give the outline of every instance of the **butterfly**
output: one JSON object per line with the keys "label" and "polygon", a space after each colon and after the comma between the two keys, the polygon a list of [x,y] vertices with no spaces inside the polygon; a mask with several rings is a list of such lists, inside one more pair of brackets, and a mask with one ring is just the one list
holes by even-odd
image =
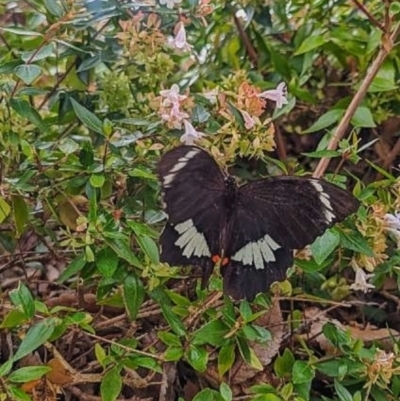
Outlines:
{"label": "butterfly", "polygon": [[349,192],[323,180],[293,176],[283,176],[261,179],[239,186],[234,177],[225,173],[210,154],[197,146],[182,145],[165,153],[158,163],[157,170],[161,185],[168,220],[160,236],[160,260],[171,265],[186,265],[201,266],[203,273],[203,282],[207,282],[216,264],[220,264],[224,292],[236,299],[253,300],[258,293],[265,292],[273,282],[285,280],[287,268],[293,265],[293,249],[301,249],[310,244],[328,228],[355,212],[359,206],[359,202]]}

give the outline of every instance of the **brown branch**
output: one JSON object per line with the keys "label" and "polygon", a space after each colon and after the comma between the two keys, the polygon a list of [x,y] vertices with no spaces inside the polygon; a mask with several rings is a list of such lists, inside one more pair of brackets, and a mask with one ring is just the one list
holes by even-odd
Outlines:
{"label": "brown branch", "polygon": [[386,157],[383,163],[383,167],[387,169],[389,168],[395,159],[400,153],[400,138],[399,138],[392,149]]}
{"label": "brown branch", "polygon": [[258,56],[252,44],[239,19],[234,14],[234,22],[237,29],[239,33],[239,35],[242,41],[245,46],[247,53],[253,66],[256,67],[258,62]]}
{"label": "brown branch", "polygon": [[361,12],[362,12],[367,16],[371,23],[381,30],[383,32],[385,32],[386,31],[384,26],[368,11],[362,3],[357,0],[352,0],[356,5]]}
{"label": "brown branch", "polygon": [[[383,39],[380,51],[375,59],[368,72],[346,111],[327,147],[327,150],[335,150],[345,134],[351,120],[351,119],[364,98],[373,80],[392,48],[400,29],[400,25],[397,26],[393,33],[388,40]],[[328,166],[330,161],[330,157],[324,157],[319,162],[313,174],[313,177],[320,178],[324,173]]]}

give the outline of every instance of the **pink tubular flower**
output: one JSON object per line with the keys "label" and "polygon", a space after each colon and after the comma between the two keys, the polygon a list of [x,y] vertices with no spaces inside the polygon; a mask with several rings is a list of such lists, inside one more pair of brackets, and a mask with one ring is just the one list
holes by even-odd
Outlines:
{"label": "pink tubular flower", "polygon": [[187,96],[185,95],[181,95],[179,94],[180,90],[179,86],[177,84],[173,84],[170,89],[160,91],[160,95],[164,98],[163,102],[163,106],[179,105],[179,102],[187,98]]}
{"label": "pink tubular flower", "polygon": [[195,141],[200,139],[200,138],[204,136],[204,133],[198,132],[189,121],[185,120],[183,122],[185,130],[185,133],[181,136],[180,140],[186,145],[193,145]]}
{"label": "pink tubular flower", "polygon": [[184,24],[180,21],[180,25],[174,38],[170,38],[169,40],[169,44],[173,47],[179,50],[188,51],[190,51],[192,47],[193,46],[189,44],[186,39],[186,33]]}
{"label": "pink tubular flower", "polygon": [[245,128],[249,130],[253,128],[255,124],[255,122],[253,118],[248,112],[241,110],[242,115],[244,120],[245,126]]}
{"label": "pink tubular flower", "polygon": [[180,111],[179,103],[174,103],[171,108],[169,113],[165,112],[161,115],[161,118],[165,121],[169,122],[173,128],[177,129],[181,129],[182,125],[182,123],[185,119],[189,118],[189,115],[185,112],[181,110]]}
{"label": "pink tubular flower", "polygon": [[278,108],[282,108],[282,106],[288,103],[288,101],[286,97],[287,95],[287,91],[286,84],[282,82],[283,83],[279,83],[276,89],[268,90],[264,91],[257,95],[260,98],[268,99],[276,102],[276,107]]}

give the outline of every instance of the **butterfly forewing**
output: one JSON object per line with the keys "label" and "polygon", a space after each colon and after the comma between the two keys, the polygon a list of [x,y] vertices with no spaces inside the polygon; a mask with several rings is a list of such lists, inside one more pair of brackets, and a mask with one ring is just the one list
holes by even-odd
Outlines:
{"label": "butterfly forewing", "polygon": [[178,264],[199,264],[204,265],[205,261],[211,260],[212,255],[218,254],[220,247],[220,234],[223,230],[226,220],[225,210],[223,205],[224,187],[224,176],[214,159],[206,152],[195,146],[180,146],[165,154],[158,165],[158,173],[161,180],[166,213],[168,214],[168,224],[161,236],[161,261]]}
{"label": "butterfly forewing", "polygon": [[[328,228],[357,210],[359,203],[352,195],[345,190],[325,181],[310,178],[282,176],[255,181],[240,187],[238,201],[238,211],[241,221],[257,222],[257,237],[261,229],[273,239],[278,245],[292,249],[300,249],[311,243]],[[237,242],[230,245],[233,249],[241,244]]]}

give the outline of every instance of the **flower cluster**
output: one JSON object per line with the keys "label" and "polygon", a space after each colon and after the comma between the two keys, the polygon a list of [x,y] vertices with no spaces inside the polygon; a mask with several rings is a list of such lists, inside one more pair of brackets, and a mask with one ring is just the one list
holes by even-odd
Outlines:
{"label": "flower cluster", "polygon": [[190,100],[187,95],[181,95],[179,87],[177,84],[173,84],[170,89],[160,91],[160,95],[162,99],[160,103],[159,114],[161,117],[167,124],[170,128],[181,129],[183,125],[185,131],[181,138],[182,142],[188,145],[192,144],[203,136],[204,134],[195,130],[195,129],[189,120],[190,116],[183,108],[184,102]]}
{"label": "flower cluster", "polygon": [[386,229],[386,225],[384,217],[385,213],[385,206],[378,202],[372,206],[372,213],[369,214],[366,219],[358,222],[358,229],[367,241],[374,255],[375,256],[369,256],[361,253],[356,259],[357,265],[365,269],[369,272],[373,272],[378,265],[385,261],[388,257],[385,252],[387,248],[386,237],[385,233]]}

